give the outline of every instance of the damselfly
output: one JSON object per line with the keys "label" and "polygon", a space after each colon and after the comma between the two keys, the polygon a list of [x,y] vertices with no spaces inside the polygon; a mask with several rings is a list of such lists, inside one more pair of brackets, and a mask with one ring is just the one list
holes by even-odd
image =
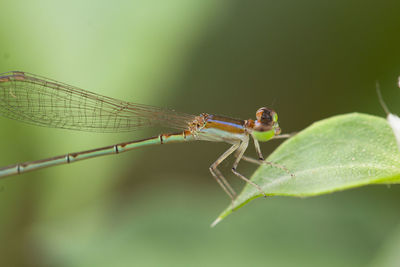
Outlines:
{"label": "damselfly", "polygon": [[[81,160],[106,155],[120,153],[140,147],[149,145],[200,140],[228,143],[232,146],[220,156],[209,168],[212,175],[233,201],[236,195],[235,191],[217,168],[219,164],[232,154],[236,157],[231,171],[241,179],[255,187],[265,196],[262,188],[241,174],[236,169],[241,159],[257,164],[267,164],[281,169],[291,174],[285,167],[275,163],[264,161],[259,142],[265,142],[274,138],[286,138],[290,135],[280,135],[281,130],[278,124],[278,117],[276,112],[269,108],[260,108],[256,113],[256,119],[240,120],[204,113],[197,116],[176,112],[172,110],[118,100],[97,94],[46,78],[20,71],[7,72],[0,75],[0,114],[9,118],[40,126],[99,132],[119,132],[132,131],[151,126],[160,125],[180,130],[180,133],[164,134],[142,140],[138,140],[75,153],[71,153],[42,160],[21,163],[5,167],[0,169],[0,177],[4,177],[51,166],[70,163]],[[259,159],[254,159],[243,155],[249,144],[250,136],[253,140]]]}

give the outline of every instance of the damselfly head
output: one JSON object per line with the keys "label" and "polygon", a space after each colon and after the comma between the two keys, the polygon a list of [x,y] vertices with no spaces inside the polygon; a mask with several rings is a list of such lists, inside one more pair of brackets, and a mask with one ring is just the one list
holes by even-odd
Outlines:
{"label": "damselfly head", "polygon": [[254,124],[253,132],[253,136],[259,141],[267,141],[273,137],[273,136],[281,134],[281,130],[278,123],[278,116],[276,112],[270,108],[262,107],[262,108],[258,109],[256,113],[256,117],[257,119]]}
{"label": "damselfly head", "polygon": [[257,121],[266,125],[271,125],[275,122],[277,122],[278,118],[277,114],[274,110],[264,107],[261,108],[256,111],[256,115]]}

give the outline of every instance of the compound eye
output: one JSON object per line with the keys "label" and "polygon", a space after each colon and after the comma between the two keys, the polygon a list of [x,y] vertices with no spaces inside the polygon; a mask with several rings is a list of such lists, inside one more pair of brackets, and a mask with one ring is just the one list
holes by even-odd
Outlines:
{"label": "compound eye", "polygon": [[272,115],[272,120],[275,122],[279,121],[278,120],[278,116],[276,112],[272,112],[271,117]]}
{"label": "compound eye", "polygon": [[264,108],[260,108],[256,113],[256,115],[257,121],[265,125],[268,125],[272,123],[270,122],[276,122],[277,120],[277,116],[276,112],[270,109],[263,107]]}

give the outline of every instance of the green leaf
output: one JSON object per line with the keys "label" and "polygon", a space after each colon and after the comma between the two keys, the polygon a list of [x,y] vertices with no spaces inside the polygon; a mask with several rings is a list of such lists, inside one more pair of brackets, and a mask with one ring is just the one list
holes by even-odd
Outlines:
{"label": "green leaf", "polygon": [[[393,132],[385,119],[365,114],[351,113],[326,119],[315,123],[283,143],[268,157],[267,161],[281,164],[294,173],[293,177],[281,169],[267,165],[260,166],[250,179],[259,185],[268,196],[278,195],[302,197],[319,195],[370,184],[392,184],[400,182],[400,155]],[[261,196],[260,192],[253,186],[247,184],[234,202],[235,211],[250,201]],[[232,205],[222,212],[212,226],[216,224],[232,212]]]}

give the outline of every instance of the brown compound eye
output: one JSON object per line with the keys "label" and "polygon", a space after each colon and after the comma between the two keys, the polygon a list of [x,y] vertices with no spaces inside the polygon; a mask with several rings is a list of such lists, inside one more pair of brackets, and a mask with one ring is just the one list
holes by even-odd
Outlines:
{"label": "brown compound eye", "polygon": [[271,109],[265,107],[261,107],[263,108],[258,109],[256,113],[256,117],[258,122],[264,125],[272,125],[274,121],[275,123],[275,118],[277,117],[276,112]]}

